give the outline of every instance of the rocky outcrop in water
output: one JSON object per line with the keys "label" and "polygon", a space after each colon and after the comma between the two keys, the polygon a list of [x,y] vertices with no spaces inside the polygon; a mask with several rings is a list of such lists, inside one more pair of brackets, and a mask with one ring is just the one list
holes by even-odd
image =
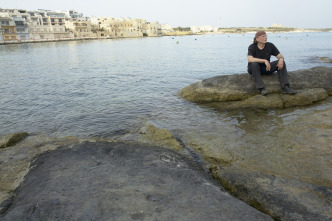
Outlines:
{"label": "rocky outcrop in water", "polygon": [[138,141],[140,142],[158,146],[178,151],[184,149],[181,145],[168,130],[154,126],[151,122],[147,122],[142,128],[139,132],[139,136]]}
{"label": "rocky outcrop in water", "polygon": [[213,77],[190,85],[182,89],[179,93],[181,97],[192,102],[201,103],[209,103],[217,108],[225,109],[244,108],[256,107],[265,109],[272,108],[279,108],[311,104],[317,101],[323,100],[332,94],[332,67],[316,67],[309,69],[301,70],[289,72],[289,80],[291,84],[291,87],[297,90],[299,94],[293,95],[280,94],[280,87],[277,74],[271,75],[264,75],[263,80],[270,94],[264,97],[259,94],[258,90],[255,89],[255,85],[252,76],[248,74],[237,74]]}
{"label": "rocky outcrop in water", "polygon": [[0,137],[0,148],[4,148],[8,147],[13,146],[26,138],[29,134],[25,132],[20,132],[22,133],[14,133],[5,135]]}

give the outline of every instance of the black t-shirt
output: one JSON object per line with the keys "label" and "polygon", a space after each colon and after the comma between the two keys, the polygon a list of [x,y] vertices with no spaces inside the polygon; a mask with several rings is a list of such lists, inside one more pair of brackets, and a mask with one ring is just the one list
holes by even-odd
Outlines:
{"label": "black t-shirt", "polygon": [[[261,50],[258,48],[257,44],[254,43],[249,46],[248,49],[248,56],[253,56],[254,58],[265,59],[269,61],[270,63],[270,59],[271,55],[277,56],[280,53],[276,46],[272,43],[268,42],[264,45],[266,46]],[[261,65],[265,65],[263,62]],[[249,66],[249,63],[248,64]]]}

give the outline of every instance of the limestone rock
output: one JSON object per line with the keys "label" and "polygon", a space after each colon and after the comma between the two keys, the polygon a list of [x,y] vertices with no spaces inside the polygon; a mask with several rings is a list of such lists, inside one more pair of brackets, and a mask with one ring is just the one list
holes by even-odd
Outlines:
{"label": "limestone rock", "polygon": [[280,108],[296,106],[300,106],[312,104],[315,102],[320,101],[326,99],[328,95],[325,89],[321,88],[316,88],[314,89],[308,89],[298,90],[298,93],[296,95],[278,94],[269,94],[265,96],[259,95],[255,95],[244,100],[240,101],[217,102],[213,102],[208,104],[204,104],[204,105],[215,108],[220,110],[225,109],[251,108],[256,108],[267,109],[274,108],[272,109]]}
{"label": "limestone rock", "polygon": [[8,147],[13,146],[18,143],[25,139],[29,134],[25,132],[19,132],[21,133],[16,133],[8,134],[1,136],[0,137],[0,148],[4,148]]}
{"label": "limestone rock", "polygon": [[181,145],[168,130],[160,128],[155,127],[152,123],[147,123],[140,131],[140,135],[138,140],[143,143],[146,143],[176,150],[182,150],[183,148]]}
{"label": "limestone rock", "polygon": [[223,185],[227,189],[235,196],[241,199],[257,209],[272,216],[276,220],[285,220],[290,221],[305,220],[309,221],[313,220],[322,221],[329,220],[332,216],[332,208],[330,203],[332,202],[332,189],[324,186],[305,183],[295,180],[289,179],[284,177],[280,177],[247,170],[243,168],[227,167],[228,168],[217,169],[213,171],[214,177],[218,179]]}
{"label": "limestone rock", "polygon": [[[200,103],[223,102],[229,102],[240,101],[242,102],[227,104],[222,104],[226,109],[229,105],[230,108],[260,106],[263,108],[270,108],[281,107],[280,100],[273,96],[268,96],[264,98],[257,97],[251,98],[259,94],[258,90],[255,90],[255,85],[252,76],[246,73],[244,74],[237,74],[220,76],[214,77],[197,82],[182,89],[179,93],[181,97],[192,102]],[[332,95],[332,67],[317,67],[309,69],[301,70],[289,72],[289,80],[293,89],[300,90],[316,89],[294,95],[294,98],[288,98],[282,95],[285,102],[282,106],[287,107],[297,105],[306,105],[326,98],[324,94]],[[271,75],[263,75],[263,80],[270,94],[280,94],[280,87],[277,74]],[[263,100],[271,100],[260,105],[260,103]],[[310,98],[304,99],[306,95],[310,95]]]}
{"label": "limestone rock", "polygon": [[275,108],[283,108],[283,101],[280,95],[278,94],[271,94],[267,96],[257,95],[256,95],[242,101],[237,101],[219,102],[215,102],[208,104],[206,104],[206,106],[210,106],[220,110],[225,109],[249,108],[260,108],[264,109]]}
{"label": "limestone rock", "polygon": [[326,99],[328,96],[328,94],[326,90],[322,88],[312,88],[314,89],[310,89],[298,90],[298,93],[294,96],[295,95],[290,95],[282,94],[281,97],[283,104],[284,107],[298,106],[305,105],[313,104],[314,102]]}
{"label": "limestone rock", "polygon": [[41,155],[33,162],[32,169],[26,177],[25,181],[17,192],[16,198],[0,219],[4,221],[19,220],[190,220],[194,221],[209,220],[272,220],[272,218],[247,205],[243,202],[233,197],[222,188],[209,175],[205,173],[190,160],[174,151],[159,147],[145,145],[134,143],[112,142],[85,142],[69,148],[65,147]]}
{"label": "limestone rock", "polygon": [[15,191],[22,183],[27,173],[29,172],[31,163],[36,157],[44,152],[54,150],[65,145],[70,147],[75,143],[79,143],[88,140],[92,141],[89,139],[83,139],[71,137],[58,138],[54,137],[50,137],[42,134],[38,135],[32,135],[27,137],[26,139],[22,140],[28,133],[19,133],[17,134],[10,134],[4,135],[0,137],[1,145],[7,146],[4,148],[0,148],[0,213],[5,209],[8,204],[9,200],[12,198]]}

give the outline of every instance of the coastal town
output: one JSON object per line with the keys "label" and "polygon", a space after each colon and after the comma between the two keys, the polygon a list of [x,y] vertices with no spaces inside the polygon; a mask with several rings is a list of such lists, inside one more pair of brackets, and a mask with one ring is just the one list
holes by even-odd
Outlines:
{"label": "coastal town", "polygon": [[[52,41],[84,39],[127,38],[154,37],[197,34],[208,33],[240,33],[256,31],[258,28],[218,28],[210,25],[202,26],[192,26],[183,28],[179,27],[175,28],[167,24],[161,24],[156,21],[151,22],[144,19],[121,18],[105,17],[86,17],[81,13],[75,10],[57,10],[55,11],[43,9],[32,10],[18,9],[4,9],[0,8],[0,44],[6,44],[30,42]],[[272,24],[272,26],[264,29],[271,32],[291,32],[300,30],[294,28],[282,27],[281,24]]]}
{"label": "coastal town", "polygon": [[[91,38],[124,38],[147,37],[159,37],[165,35],[171,35],[174,30],[172,26],[168,25],[162,25],[157,22],[151,22],[144,19],[121,18],[103,17],[84,17],[83,14],[73,10],[60,10],[54,11],[42,9],[35,10],[13,9],[0,9],[0,43],[16,43],[31,41],[63,40]],[[187,32],[182,30],[179,32],[188,33],[195,33],[205,31],[213,32],[218,30],[216,27],[208,26],[193,26]]]}

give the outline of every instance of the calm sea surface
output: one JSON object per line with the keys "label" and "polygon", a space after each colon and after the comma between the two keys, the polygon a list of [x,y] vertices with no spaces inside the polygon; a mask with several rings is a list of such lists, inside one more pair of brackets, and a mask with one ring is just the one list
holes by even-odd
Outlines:
{"label": "calm sea surface", "polygon": [[[241,133],[235,126],[247,121],[244,113],[220,112],[194,104],[180,98],[177,94],[179,90],[188,85],[203,79],[219,75],[245,73],[247,64],[247,49],[252,40],[254,34],[224,34],[216,35],[110,40],[102,40],[6,45],[0,46],[0,135],[20,131],[35,133],[46,133],[53,136],[105,137],[110,138],[130,132],[134,128],[138,128],[147,121],[151,121],[157,126],[171,130],[174,134],[180,134],[184,131],[193,131],[196,135],[202,133],[206,136],[219,134],[227,138],[229,134]],[[332,33],[279,33],[277,34],[268,34],[268,41],[275,43],[284,56],[289,71],[317,66],[332,66],[332,64],[323,63],[318,57],[332,57]],[[268,111],[270,115],[276,111]],[[289,111],[284,117],[289,117]],[[292,113],[299,112],[295,109]]]}

